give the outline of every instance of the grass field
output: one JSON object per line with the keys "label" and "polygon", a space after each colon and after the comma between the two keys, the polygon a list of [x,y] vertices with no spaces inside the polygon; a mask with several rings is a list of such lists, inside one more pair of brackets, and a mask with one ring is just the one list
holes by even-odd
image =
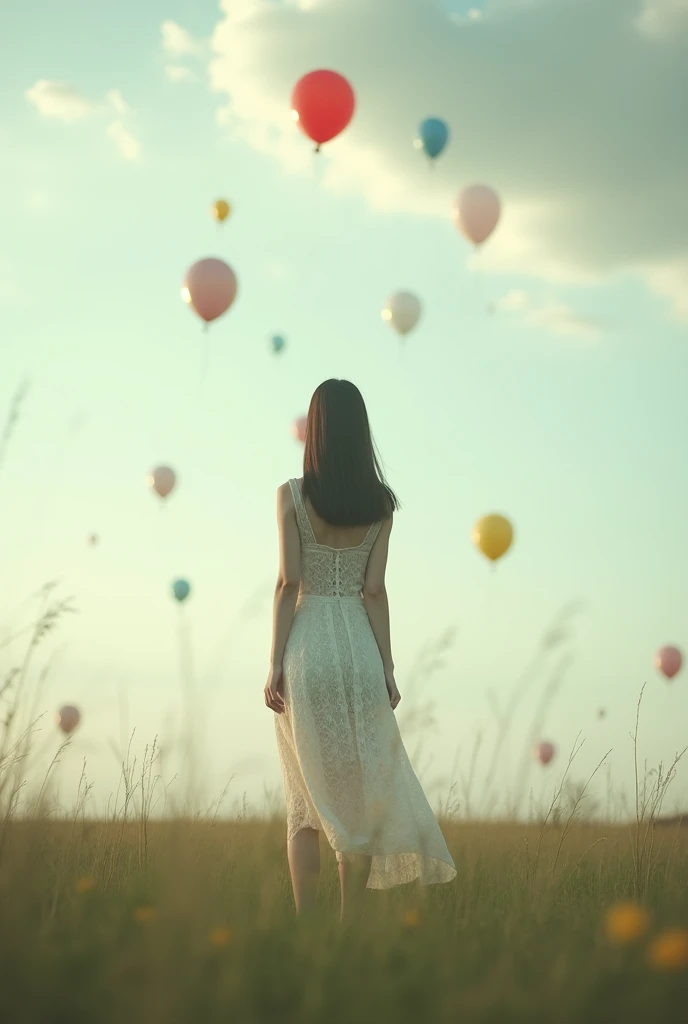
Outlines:
{"label": "grass field", "polygon": [[[334,856],[321,836],[323,860],[318,917],[295,920],[285,852],[285,827],[282,821],[215,822],[203,820],[90,822],[78,816],[71,820],[5,821],[0,856],[0,1019],[4,1022],[208,1022],[308,1022],[601,1021],[685,1021],[688,1004],[688,970],[677,969],[681,950],[661,956],[652,942],[668,928],[688,925],[688,829],[656,827],[646,871],[637,872],[636,827],[570,825],[531,825],[444,823],[444,829],[459,877],[447,885],[367,892],[362,916],[345,927],[338,922],[338,883]],[[605,930],[606,909],[638,892],[639,901],[649,912],[649,923],[623,929],[614,943]]]}
{"label": "grass field", "polygon": [[[0,688],[0,1024],[213,1024],[217,1022],[304,1024],[475,1022],[679,1022],[688,1018],[688,827],[657,824],[683,751],[671,764],[648,770],[639,753],[640,694],[634,731],[635,807],[614,815],[608,798],[607,825],[587,820],[601,808],[586,789],[607,761],[603,758],[586,783],[570,779],[582,741],[578,739],[557,778],[550,807],[530,807],[530,824],[470,821],[477,757],[485,752],[483,805],[493,807],[492,817],[512,819],[523,804],[518,771],[513,795],[502,792],[495,773],[527,673],[517,681],[486,747],[477,740],[467,773],[451,784],[440,819],[459,874],[450,884],[421,888],[414,884],[387,891],[369,891],[359,917],[341,926],[336,861],[323,838],[319,913],[311,919],[295,919],[286,854],[286,823],[276,814],[253,819],[246,810],[231,820],[219,819],[220,799],[206,814],[183,814],[182,807],[199,807],[191,786],[200,758],[191,733],[181,741],[181,803],[170,788],[156,740],[137,762],[129,748],[114,751],[121,766],[120,784],[102,820],[89,820],[91,785],[83,774],[71,816],[52,791],[69,736],[54,756],[41,782],[37,728],[50,658],[36,676],[35,653],[71,606],[46,587],[36,622],[3,642],[6,652],[24,640]],[[451,641],[447,633],[425,653],[418,673],[427,680]],[[432,718],[432,705],[412,707],[404,729],[422,733]],[[561,640],[561,629],[550,629],[538,649],[539,658]],[[540,715],[555,691],[550,683],[539,703]],[[166,810],[154,819],[161,799]]]}
{"label": "grass field", "polygon": [[[637,745],[642,693],[633,734],[636,777],[635,806],[606,824],[583,820],[597,805],[569,776],[581,743],[577,741],[554,789],[550,808],[531,808],[529,824],[471,821],[474,756],[460,798],[451,786],[440,820],[459,874],[450,884],[368,892],[359,917],[339,924],[339,894],[335,857],[321,836],[322,870],[318,914],[311,919],[295,919],[286,854],[286,824],[277,813],[255,819],[245,810],[231,820],[219,819],[220,800],[206,814],[184,814],[181,808],[199,806],[190,796],[178,804],[164,777],[160,747],[148,745],[140,762],[120,750],[121,783],[102,820],[89,820],[91,785],[83,774],[71,816],[51,792],[66,739],[41,782],[32,768],[43,672],[30,696],[32,654],[64,613],[64,605],[48,603],[29,633],[25,653],[0,686],[5,712],[0,725],[0,1024],[213,1024],[219,1022],[306,1024],[474,1022],[675,1022],[688,1020],[688,831],[679,817],[671,826],[658,823],[681,753],[668,767],[642,768]],[[501,716],[484,780],[488,791],[510,722]],[[179,782],[187,785],[197,760],[189,739]],[[156,807],[164,796],[165,813],[155,820]],[[428,715],[422,707],[417,716],[422,727]]]}

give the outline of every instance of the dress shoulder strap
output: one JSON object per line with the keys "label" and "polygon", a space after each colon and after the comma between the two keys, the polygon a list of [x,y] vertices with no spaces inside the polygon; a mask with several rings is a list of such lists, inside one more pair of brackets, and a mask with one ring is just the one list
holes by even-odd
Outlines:
{"label": "dress shoulder strap", "polygon": [[371,526],[370,530],[365,540],[365,546],[368,551],[372,550],[372,548],[380,532],[382,525],[382,521],[379,521]]}
{"label": "dress shoulder strap", "polygon": [[303,543],[316,543],[316,539],[307,514],[300,488],[296,479],[292,477],[289,481],[295,506],[299,530],[301,537]]}

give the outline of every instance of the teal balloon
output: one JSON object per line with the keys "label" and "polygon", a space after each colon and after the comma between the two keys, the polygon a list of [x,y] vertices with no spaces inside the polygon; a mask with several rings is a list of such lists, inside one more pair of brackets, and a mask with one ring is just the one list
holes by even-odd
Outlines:
{"label": "teal balloon", "polygon": [[191,591],[190,583],[183,579],[176,579],[172,585],[173,594],[176,600],[181,603],[187,599]]}
{"label": "teal balloon", "polygon": [[279,335],[274,335],[271,340],[271,345],[274,353],[277,354],[281,352],[286,346],[286,341],[284,337]]}
{"label": "teal balloon", "polygon": [[423,149],[427,156],[432,160],[436,159],[442,152],[446,146],[449,138],[449,129],[447,125],[443,120],[436,118],[428,118],[421,123],[418,131],[417,148]]}

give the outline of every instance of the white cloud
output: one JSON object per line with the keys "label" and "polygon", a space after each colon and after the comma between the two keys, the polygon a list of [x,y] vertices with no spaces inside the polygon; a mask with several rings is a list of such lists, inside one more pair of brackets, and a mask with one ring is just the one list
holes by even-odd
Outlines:
{"label": "white cloud", "polygon": [[645,274],[651,286],[659,295],[667,297],[672,303],[675,316],[679,320],[688,322],[688,258],[655,265],[646,269]]}
{"label": "white cloud", "polygon": [[517,315],[528,326],[545,330],[558,335],[574,337],[590,342],[599,340],[602,334],[602,326],[598,321],[578,315],[567,305],[556,300],[537,304],[525,290],[513,289],[495,304],[495,310]]}
{"label": "white cloud", "polygon": [[513,289],[496,302],[496,308],[508,312],[521,312],[527,309],[529,305],[529,299],[526,291],[521,289]]}
{"label": "white cloud", "polygon": [[92,103],[66,83],[42,79],[36,82],[31,88],[26,90],[25,96],[37,109],[42,116],[51,119],[61,120],[66,123],[73,123],[86,117],[94,112],[95,108]]}
{"label": "white cloud", "polygon": [[664,37],[676,32],[688,30],[688,0],[645,0],[642,10],[638,16],[635,23],[640,30],[652,36]]}
{"label": "white cloud", "polygon": [[205,48],[203,42],[193,37],[189,31],[176,23],[168,20],[161,25],[162,46],[163,52],[173,57],[186,56],[196,56],[202,54]]}
{"label": "white cloud", "polygon": [[126,160],[134,162],[139,160],[141,153],[141,145],[138,139],[129,131],[121,120],[115,120],[108,126],[107,135],[113,139],[121,153]]}
{"label": "white cloud", "polygon": [[184,66],[173,64],[167,64],[165,67],[165,73],[168,79],[173,82],[190,81],[196,80],[197,76],[188,68]]}
{"label": "white cloud", "polygon": [[124,100],[119,90],[114,89],[109,91],[106,96],[106,100],[110,103],[116,114],[122,118],[132,112]]}
{"label": "white cloud", "polygon": [[[102,102],[96,102],[86,98],[76,90],[65,83],[40,80],[26,92],[25,96],[38,109],[42,116],[63,121],[69,125],[88,116],[110,120],[105,130],[107,136],[113,139],[122,155],[129,161],[139,160],[142,145],[134,136],[125,123],[133,113],[118,89],[109,90]],[[111,120],[114,111],[116,118]]]}
{"label": "white cloud", "polygon": [[164,68],[167,79],[175,83],[197,81],[197,74],[188,67],[185,61],[198,59],[204,56],[207,50],[207,44],[205,40],[195,38],[188,30],[176,23],[168,20],[161,25],[161,47],[165,61]]}
{"label": "white cloud", "polygon": [[483,11],[477,8],[469,8],[465,13],[455,12],[450,12],[449,16],[451,20],[458,22],[475,22],[481,20],[483,16]]}
{"label": "white cloud", "polygon": [[[642,2],[631,5],[614,0],[494,0],[480,18],[456,22],[425,0],[312,0],[306,11],[297,4],[267,0],[221,0],[223,15],[212,36],[211,86],[227,99],[219,118],[228,129],[299,173],[314,173],[311,148],[289,119],[289,98],[294,82],[315,64],[336,68],[350,78],[357,92],[357,110],[350,129],[324,149],[324,185],[335,191],[361,193],[377,209],[448,218],[454,195],[464,183],[485,180],[498,190],[504,200],[504,219],[482,255],[488,269],[515,270],[565,282],[599,281],[620,271],[635,272],[672,299],[678,312],[685,308],[685,278],[680,269],[688,258],[688,205],[685,200],[688,134],[685,130],[685,97],[688,92],[688,33],[660,40],[632,30]],[[445,117],[455,131],[431,178],[411,143],[417,123],[428,114]],[[647,0],[644,10],[675,24],[677,0]]]}

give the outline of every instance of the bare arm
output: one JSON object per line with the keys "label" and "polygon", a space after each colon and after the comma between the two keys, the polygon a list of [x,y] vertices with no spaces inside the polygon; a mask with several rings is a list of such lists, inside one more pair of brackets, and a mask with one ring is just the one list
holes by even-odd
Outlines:
{"label": "bare arm", "polygon": [[271,666],[276,667],[281,666],[286,645],[293,619],[300,585],[300,563],[301,549],[295,509],[289,485],[285,484],[278,489],[277,500],[277,509],[279,536],[279,570],[275,590],[273,610],[273,633],[271,653]]}
{"label": "bare arm", "polygon": [[393,676],[394,666],[391,649],[389,610],[385,581],[385,575],[388,553],[389,540],[393,522],[391,517],[384,521],[369,557],[363,593],[366,608],[372,629],[379,648],[386,676]]}

